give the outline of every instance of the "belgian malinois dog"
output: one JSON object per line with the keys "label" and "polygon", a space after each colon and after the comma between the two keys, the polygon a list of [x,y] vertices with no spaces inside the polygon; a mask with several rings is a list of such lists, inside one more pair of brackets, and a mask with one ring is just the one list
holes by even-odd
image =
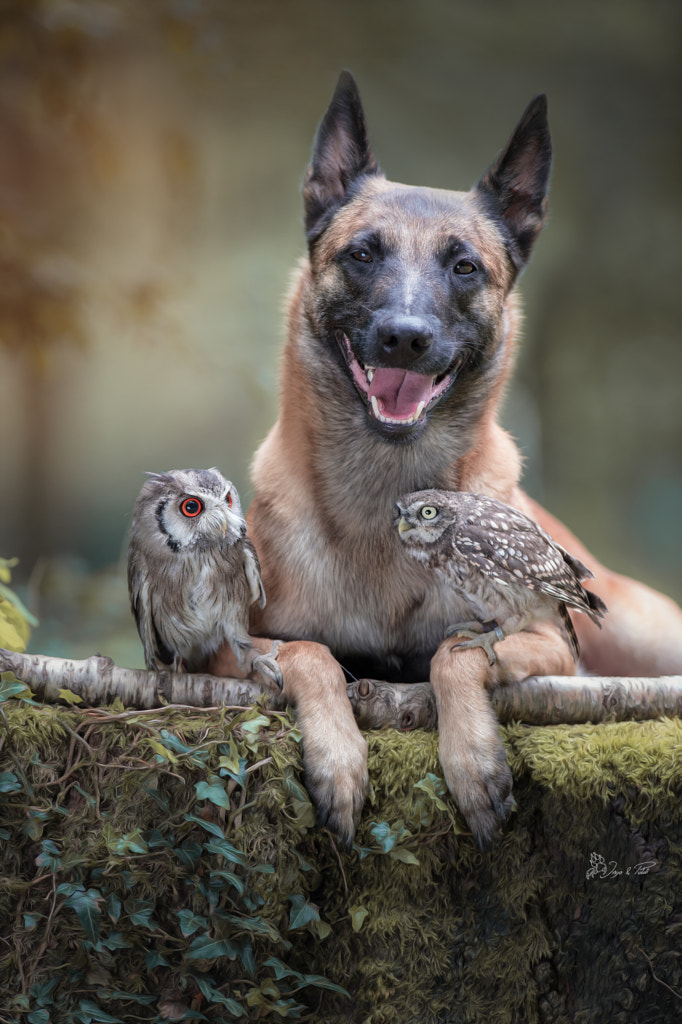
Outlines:
{"label": "belgian malinois dog", "polygon": [[[392,520],[399,496],[426,488],[473,491],[493,496],[524,511],[595,572],[594,588],[611,609],[602,633],[584,616],[575,617],[586,666],[597,672],[629,675],[673,672],[682,669],[682,611],[667,598],[601,567],[570,533],[519,489],[520,457],[514,442],[497,422],[498,407],[513,364],[520,318],[514,288],[544,221],[551,154],[545,97],[533,99],[499,158],[468,193],[393,184],[383,176],[369,146],[363,110],[353,76],[344,72],[318,132],[303,191],[309,256],[300,266],[289,300],[287,341],[281,371],[281,407],[278,421],[254,457],[255,498],[247,518],[261,562],[267,605],[251,625],[257,636],[285,639],[278,655],[286,694],[295,705],[303,734],[307,785],[320,820],[349,845],[367,792],[366,745],[348,704],[343,666],[355,674],[390,680],[431,680],[438,706],[440,758],[447,784],[475,837],[486,844],[511,811],[511,778],[486,687],[536,674],[573,674],[574,662],[565,640],[551,623],[527,629],[498,643],[493,667],[482,649],[458,649],[444,636],[449,625],[472,617],[455,592],[404,552]],[[226,649],[214,662],[213,670],[231,675],[236,669]]]}

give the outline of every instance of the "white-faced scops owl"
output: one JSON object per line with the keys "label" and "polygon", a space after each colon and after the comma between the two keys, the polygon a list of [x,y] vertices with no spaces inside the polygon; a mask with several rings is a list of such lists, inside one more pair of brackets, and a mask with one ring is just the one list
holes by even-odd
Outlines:
{"label": "white-faced scops owl", "polygon": [[495,661],[493,645],[504,637],[541,621],[554,621],[562,631],[577,662],[579,655],[578,640],[567,609],[571,608],[586,613],[597,625],[608,609],[603,601],[581,585],[581,580],[593,577],[593,573],[555,541],[530,518],[509,505],[480,494],[434,490],[426,490],[405,495],[398,503],[395,524],[409,554],[442,575],[469,605],[476,621],[451,625],[446,634],[464,638],[461,647],[482,646],[493,665]]}
{"label": "white-faced scops owl", "polygon": [[171,668],[193,672],[205,670],[209,656],[227,641],[242,668],[257,669],[266,680],[282,685],[281,674],[274,656],[275,648],[263,656],[253,647],[248,631],[249,607],[256,602],[262,608],[266,601],[256,551],[246,534],[246,525],[236,488],[215,468],[207,470],[181,470],[149,475],[135,503],[128,554],[128,582],[131,605],[149,669]]}

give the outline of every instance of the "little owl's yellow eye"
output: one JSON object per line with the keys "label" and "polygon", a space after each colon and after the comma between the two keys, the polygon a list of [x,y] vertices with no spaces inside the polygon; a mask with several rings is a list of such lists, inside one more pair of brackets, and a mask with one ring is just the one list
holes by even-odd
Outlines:
{"label": "little owl's yellow eye", "polygon": [[435,519],[438,514],[438,509],[434,506],[427,505],[422,508],[420,513],[422,518],[426,520],[431,520]]}

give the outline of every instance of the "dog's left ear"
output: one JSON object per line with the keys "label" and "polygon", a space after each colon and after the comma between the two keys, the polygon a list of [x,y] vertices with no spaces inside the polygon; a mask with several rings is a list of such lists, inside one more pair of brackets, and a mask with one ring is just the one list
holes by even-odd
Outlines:
{"label": "dog's left ear", "polygon": [[349,187],[360,176],[381,174],[369,144],[364,113],[356,83],[350,71],[342,71],[330,105],[317,131],[311,163],[306,174],[303,187],[306,235],[310,244],[324,231],[334,213],[347,199]]}
{"label": "dog's left ear", "polygon": [[497,162],[483,176],[475,188],[489,207],[491,203],[509,232],[513,260],[519,269],[527,262],[533,244],[545,220],[552,151],[548,120],[547,97],[541,93],[531,101]]}

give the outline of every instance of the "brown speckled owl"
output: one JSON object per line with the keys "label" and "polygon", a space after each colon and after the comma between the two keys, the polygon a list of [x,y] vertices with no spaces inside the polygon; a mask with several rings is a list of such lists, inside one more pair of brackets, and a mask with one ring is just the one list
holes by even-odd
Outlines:
{"label": "brown speckled owl", "polygon": [[128,581],[131,604],[144,650],[147,667],[153,669],[171,668],[193,672],[205,670],[208,657],[227,641],[242,667],[258,670],[264,678],[281,686],[281,675],[273,654],[256,656],[248,632],[249,607],[254,603],[265,606],[265,598],[256,551],[246,534],[246,526],[236,489],[215,468],[207,470],[181,470],[149,475],[137,499],[132,520],[128,558]]}
{"label": "brown speckled owl", "polygon": [[504,503],[480,494],[434,490],[426,490],[405,495],[397,504],[396,527],[408,553],[444,576],[469,604],[476,621],[451,625],[447,634],[466,638],[458,647],[482,646],[486,651],[491,664],[495,662],[494,643],[537,622],[554,621],[562,630],[576,660],[579,656],[579,645],[567,607],[586,613],[597,625],[608,609],[603,601],[580,584],[582,579],[594,577],[591,571],[556,542],[529,517]]}

